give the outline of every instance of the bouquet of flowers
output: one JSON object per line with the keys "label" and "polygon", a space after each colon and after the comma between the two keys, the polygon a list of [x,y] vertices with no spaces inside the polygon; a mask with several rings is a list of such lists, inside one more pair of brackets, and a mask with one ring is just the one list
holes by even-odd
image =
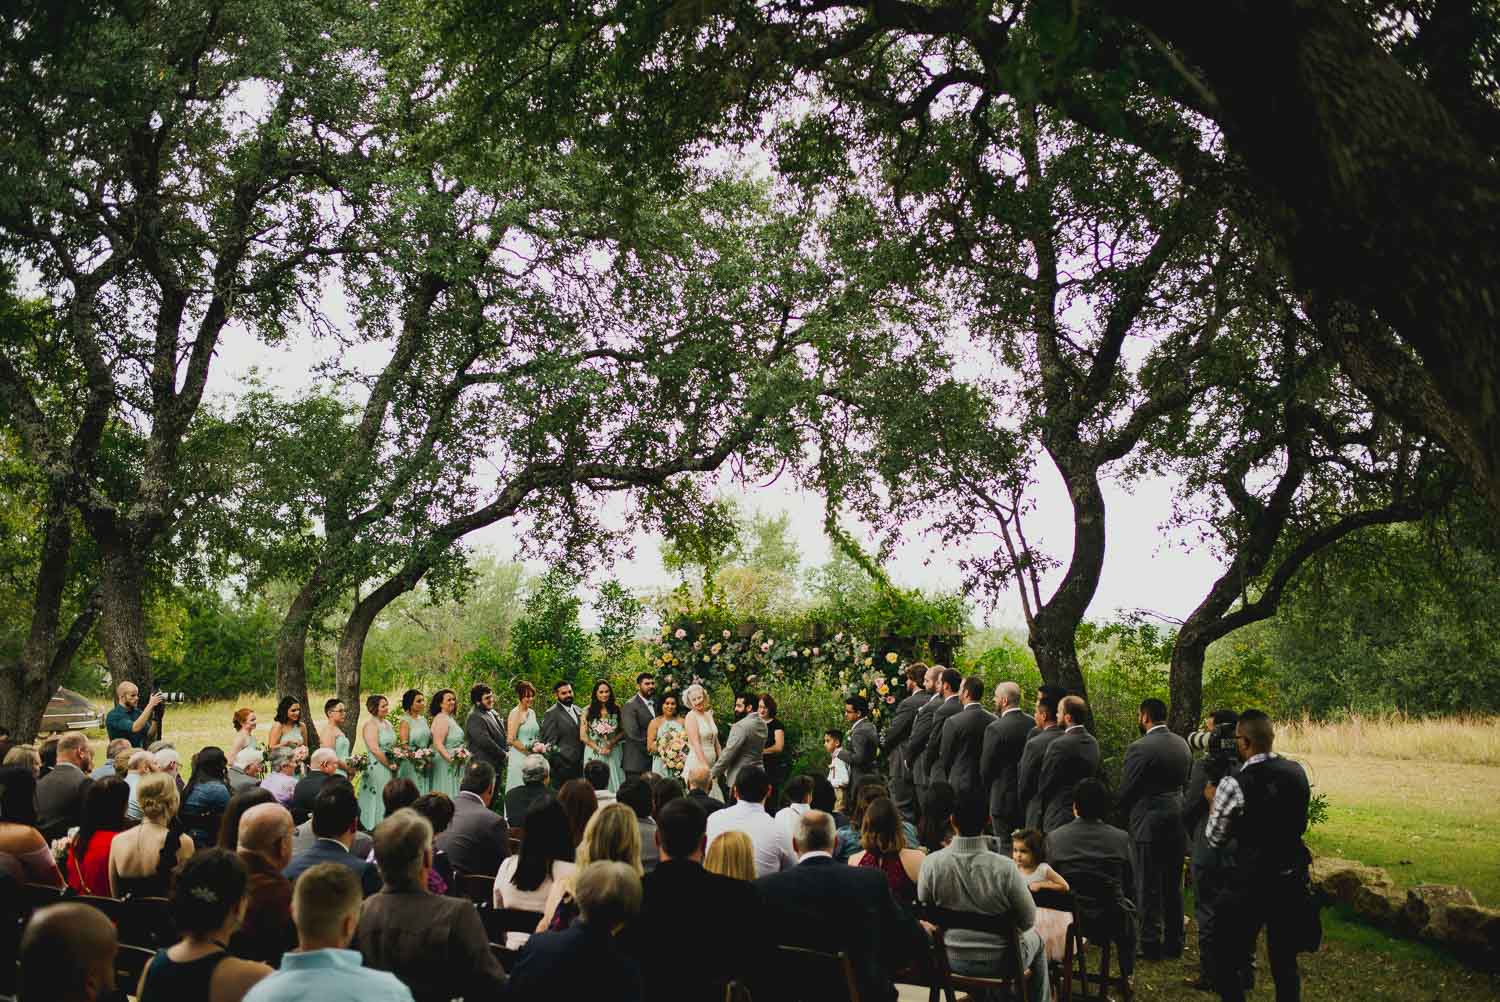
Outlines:
{"label": "bouquet of flowers", "polygon": [[664,738],[658,738],[657,743],[658,752],[666,769],[675,777],[681,773],[685,766],[685,761],[689,745],[685,730],[677,729]]}
{"label": "bouquet of flowers", "polygon": [[430,747],[410,749],[409,758],[414,768],[420,771],[430,770],[435,753]]}
{"label": "bouquet of flowers", "polygon": [[399,764],[412,759],[413,751],[408,745],[398,743],[391,748],[388,754],[388,758],[394,763]]}
{"label": "bouquet of flowers", "polygon": [[370,755],[362,753],[350,757],[347,761],[349,771],[356,775],[360,774],[368,769],[370,762]]}
{"label": "bouquet of flowers", "polygon": [[451,751],[451,757],[452,763],[456,766],[462,766],[471,758],[471,754],[466,745],[462,745]]}
{"label": "bouquet of flowers", "polygon": [[603,715],[589,723],[589,732],[597,744],[607,744],[617,728],[615,722],[609,718]]}

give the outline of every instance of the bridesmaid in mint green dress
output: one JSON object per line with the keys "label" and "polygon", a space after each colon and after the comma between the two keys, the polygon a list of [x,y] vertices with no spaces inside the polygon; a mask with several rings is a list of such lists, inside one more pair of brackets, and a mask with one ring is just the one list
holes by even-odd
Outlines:
{"label": "bridesmaid in mint green dress", "polygon": [[373,694],[367,698],[366,704],[371,716],[362,726],[361,731],[370,759],[369,765],[362,777],[358,794],[361,827],[371,832],[384,818],[383,789],[395,775],[390,754],[396,743],[397,737],[395,730],[387,719],[390,703],[384,696]]}
{"label": "bridesmaid in mint green dress", "polygon": [[463,727],[453,716],[457,706],[456,694],[450,689],[442,689],[432,695],[429,705],[434,714],[430,726],[434,755],[430,778],[430,792],[446,794],[450,799],[457,798],[464,764],[454,760],[452,756],[464,743]]}
{"label": "bridesmaid in mint green dress", "polygon": [[580,736],[585,746],[583,764],[596,760],[604,761],[610,768],[609,792],[617,792],[624,778],[622,763],[623,750],[620,744],[623,735],[620,710],[608,680],[598,680],[595,685],[588,709],[580,722]]}
{"label": "bridesmaid in mint green dress", "polygon": [[337,774],[349,778],[348,761],[351,757],[352,747],[350,740],[342,730],[346,715],[346,708],[342,700],[331,698],[325,702],[325,719],[317,728],[320,747],[333,747],[339,762]]}
{"label": "bridesmaid in mint green dress", "polygon": [[505,792],[523,785],[522,770],[524,759],[542,747],[539,724],[532,706],[536,693],[534,685],[522,679],[514,688],[519,703],[508,713],[506,726],[508,747],[506,769]]}
{"label": "bridesmaid in mint green dress", "polygon": [[[419,690],[412,689],[405,692],[402,697],[403,715],[399,725],[398,740],[413,750],[430,748],[432,741],[430,728],[424,716],[426,698]],[[409,759],[401,762],[398,767],[398,776],[412,780],[421,795],[430,791],[431,766],[423,769]]]}

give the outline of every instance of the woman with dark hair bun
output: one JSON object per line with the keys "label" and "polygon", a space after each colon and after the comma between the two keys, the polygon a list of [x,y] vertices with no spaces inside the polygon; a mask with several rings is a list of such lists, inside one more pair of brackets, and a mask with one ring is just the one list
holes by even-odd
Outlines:
{"label": "woman with dark hair bun", "polygon": [[115,836],[125,829],[125,815],[129,797],[129,787],[124,781],[112,776],[93,782],[85,792],[82,823],[68,850],[64,876],[69,887],[81,894],[111,897],[108,869],[109,851]]}
{"label": "woman with dark hair bun", "polygon": [[464,743],[464,727],[454,716],[457,706],[456,695],[453,690],[444,688],[434,693],[429,700],[429,712],[432,716],[430,727],[434,755],[429,784],[430,792],[444,794],[451,799],[458,797],[464,762],[454,756]]}
{"label": "woman with dark hair bun", "polygon": [[358,794],[361,827],[371,832],[385,817],[383,794],[385,785],[394,777],[395,771],[391,756],[396,743],[396,731],[387,719],[390,707],[389,701],[382,694],[370,694],[365,701],[370,716],[361,726],[361,734],[370,759],[368,767],[361,778]]}
{"label": "woman with dark hair bun", "polygon": [[143,973],[136,995],[140,1002],[239,1002],[254,985],[273,972],[268,965],[229,956],[226,945],[239,924],[244,912],[244,899],[248,876],[246,867],[236,854],[213,848],[194,854],[180,870],[170,899],[174,922],[183,939],[156,954]]}
{"label": "woman with dark hair bun", "polygon": [[[398,743],[411,751],[429,749],[432,741],[430,728],[425,717],[426,697],[417,689],[409,689],[402,695],[402,713],[398,731]],[[430,758],[424,762],[409,756],[398,764],[398,775],[411,780],[417,788],[419,796],[430,790]]]}
{"label": "woman with dark hair bun", "polygon": [[949,844],[956,833],[952,823],[952,818],[957,802],[956,790],[947,781],[939,780],[931,784],[922,803],[918,829],[920,844],[929,853],[936,852]]}
{"label": "woman with dark hair bun", "polygon": [[291,696],[284,696],[279,703],[267,741],[267,748],[271,751],[284,746],[295,751],[299,769],[307,754],[306,747],[307,742],[305,726],[303,722],[303,708],[298,700]]}

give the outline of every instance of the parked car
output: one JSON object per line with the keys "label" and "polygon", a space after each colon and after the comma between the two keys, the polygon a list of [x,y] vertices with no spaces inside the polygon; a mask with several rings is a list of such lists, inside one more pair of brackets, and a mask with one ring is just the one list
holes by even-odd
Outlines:
{"label": "parked car", "polygon": [[43,733],[98,728],[103,726],[101,715],[87,698],[72,690],[60,687],[50,700],[41,722],[40,731]]}

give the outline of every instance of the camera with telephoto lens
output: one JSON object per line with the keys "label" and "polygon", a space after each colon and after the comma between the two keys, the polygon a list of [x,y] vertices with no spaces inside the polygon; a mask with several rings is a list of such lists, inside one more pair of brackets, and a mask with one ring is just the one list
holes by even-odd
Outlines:
{"label": "camera with telephoto lens", "polygon": [[179,691],[159,691],[153,694],[160,698],[161,703],[182,703],[186,701],[186,693]]}
{"label": "camera with telephoto lens", "polygon": [[1238,761],[1236,737],[1236,723],[1223,723],[1206,730],[1195,732],[1188,735],[1187,739],[1191,749],[1207,753],[1209,772],[1215,782],[1224,775],[1231,771]]}

